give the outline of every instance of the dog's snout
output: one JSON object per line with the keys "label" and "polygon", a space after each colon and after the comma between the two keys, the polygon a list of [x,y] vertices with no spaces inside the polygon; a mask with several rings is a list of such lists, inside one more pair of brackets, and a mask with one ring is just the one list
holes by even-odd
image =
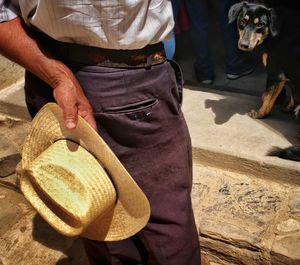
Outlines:
{"label": "dog's snout", "polygon": [[241,41],[239,46],[241,47],[239,48],[245,49],[249,49],[249,43],[245,41]]}
{"label": "dog's snout", "polygon": [[248,42],[239,42],[238,45],[239,49],[243,50],[244,51],[248,51],[252,50],[250,47],[250,43]]}

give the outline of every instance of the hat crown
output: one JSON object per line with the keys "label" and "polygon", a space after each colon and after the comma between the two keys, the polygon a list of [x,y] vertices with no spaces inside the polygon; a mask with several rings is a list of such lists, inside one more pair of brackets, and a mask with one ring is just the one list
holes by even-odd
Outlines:
{"label": "hat crown", "polygon": [[[36,204],[47,206],[44,210],[45,214],[49,215],[49,211],[55,219],[53,223],[58,230],[63,229],[68,230],[68,234],[77,234],[82,232],[90,223],[113,207],[116,202],[116,191],[108,175],[91,153],[76,143],[65,139],[62,139],[55,142],[31,162],[28,168],[23,169],[29,180],[40,201]],[[55,197],[55,201],[51,199]]]}

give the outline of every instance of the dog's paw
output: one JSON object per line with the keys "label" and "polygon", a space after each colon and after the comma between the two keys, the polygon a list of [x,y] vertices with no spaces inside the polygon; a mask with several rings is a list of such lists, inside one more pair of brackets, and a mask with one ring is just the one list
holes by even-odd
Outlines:
{"label": "dog's paw", "polygon": [[248,115],[252,118],[256,119],[261,118],[258,111],[254,110],[250,110],[252,111],[248,112]]}

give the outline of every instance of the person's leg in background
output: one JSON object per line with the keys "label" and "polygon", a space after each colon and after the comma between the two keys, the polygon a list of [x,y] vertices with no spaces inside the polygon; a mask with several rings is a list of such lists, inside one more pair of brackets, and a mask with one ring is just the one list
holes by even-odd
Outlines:
{"label": "person's leg in background", "polygon": [[227,79],[236,79],[240,77],[251,73],[254,69],[254,63],[252,59],[251,61],[249,55],[238,49],[238,31],[235,23],[228,23],[228,12],[231,6],[240,1],[234,0],[216,0],[216,7],[219,19],[220,26],[222,33],[224,42],[225,50],[225,60]]}
{"label": "person's leg in background", "polygon": [[176,23],[179,11],[180,6],[182,3],[182,1],[180,0],[171,0],[172,4],[173,12],[174,19],[175,21],[175,25]]}
{"label": "person's leg in background", "polygon": [[210,54],[209,43],[209,19],[208,0],[186,0],[186,6],[191,26],[191,37],[196,56],[196,59],[194,64],[194,68],[197,80],[203,83],[210,84],[212,83],[214,76],[214,67],[212,59]]}

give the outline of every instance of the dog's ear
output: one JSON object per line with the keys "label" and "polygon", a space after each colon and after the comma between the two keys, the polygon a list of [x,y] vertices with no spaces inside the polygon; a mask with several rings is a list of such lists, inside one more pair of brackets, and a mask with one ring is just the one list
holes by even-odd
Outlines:
{"label": "dog's ear", "polygon": [[270,29],[271,35],[274,37],[278,35],[280,28],[280,22],[275,10],[272,8],[270,8],[268,9],[269,13]]}
{"label": "dog's ear", "polygon": [[235,4],[230,7],[228,14],[228,23],[231,23],[236,20],[238,15],[240,12],[242,8],[243,7],[247,5],[247,2],[245,1],[241,1],[243,2],[237,3]]}

